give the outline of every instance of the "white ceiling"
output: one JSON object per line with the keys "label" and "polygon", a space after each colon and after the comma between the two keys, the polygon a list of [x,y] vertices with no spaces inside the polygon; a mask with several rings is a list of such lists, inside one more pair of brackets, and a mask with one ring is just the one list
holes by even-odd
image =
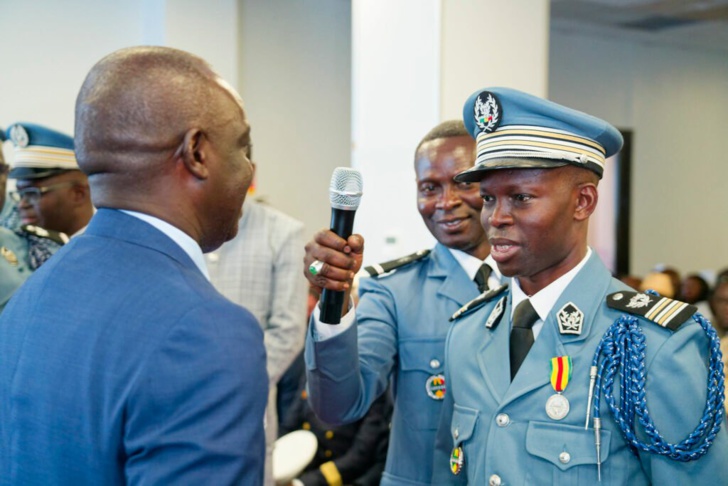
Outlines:
{"label": "white ceiling", "polygon": [[564,31],[573,31],[620,38],[630,38],[637,41],[722,51],[728,53],[728,0],[551,0],[551,20],[553,28]]}

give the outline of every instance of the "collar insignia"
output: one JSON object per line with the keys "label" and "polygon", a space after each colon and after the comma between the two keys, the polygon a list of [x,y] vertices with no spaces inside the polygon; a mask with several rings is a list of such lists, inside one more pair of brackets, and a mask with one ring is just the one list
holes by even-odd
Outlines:
{"label": "collar insignia", "polygon": [[557,314],[557,318],[559,326],[559,332],[562,334],[570,334],[581,335],[584,318],[583,312],[572,302],[569,302],[560,309]]}
{"label": "collar insignia", "polygon": [[497,324],[504,311],[505,305],[506,296],[503,296],[497,303],[491,312],[485,323],[485,327],[489,329],[494,328]]}
{"label": "collar insignia", "polygon": [[487,91],[483,91],[478,96],[474,105],[474,116],[475,122],[482,133],[489,133],[494,131],[500,124],[502,116],[502,108],[494,94]]}

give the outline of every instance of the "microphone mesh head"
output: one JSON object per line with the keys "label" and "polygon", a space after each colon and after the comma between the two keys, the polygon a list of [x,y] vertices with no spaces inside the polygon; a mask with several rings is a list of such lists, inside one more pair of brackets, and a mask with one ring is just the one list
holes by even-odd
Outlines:
{"label": "microphone mesh head", "polygon": [[363,186],[363,182],[361,174],[358,170],[345,167],[336,167],[333,173],[330,184],[330,203],[332,208],[355,211],[359,207]]}

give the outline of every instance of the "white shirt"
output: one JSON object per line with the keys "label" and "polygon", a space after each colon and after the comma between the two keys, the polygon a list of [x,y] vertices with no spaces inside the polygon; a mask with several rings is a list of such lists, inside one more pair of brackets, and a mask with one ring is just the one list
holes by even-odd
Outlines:
{"label": "white shirt", "polygon": [[160,219],[150,215],[134,211],[124,210],[119,210],[129,215],[137,218],[150,224],[173,240],[192,260],[205,277],[209,280],[209,275],[202,251],[198,243],[191,237],[181,230],[166,222]]}
{"label": "white shirt", "polygon": [[586,255],[581,262],[568,272],[532,296],[527,296],[521,288],[517,278],[512,278],[512,293],[511,322],[515,308],[524,300],[529,298],[534,309],[539,316],[539,320],[533,325],[532,329],[535,341],[542,328],[545,320],[551,311],[557,300],[582,267],[584,266],[591,255],[592,250],[588,247]]}

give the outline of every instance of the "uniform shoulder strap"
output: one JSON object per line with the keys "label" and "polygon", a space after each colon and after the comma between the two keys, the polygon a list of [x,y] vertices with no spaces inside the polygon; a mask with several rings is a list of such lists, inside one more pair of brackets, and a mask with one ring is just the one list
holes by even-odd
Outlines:
{"label": "uniform shoulder strap", "polygon": [[65,233],[53,230],[49,230],[33,225],[23,225],[20,229],[25,233],[31,235],[41,238],[49,239],[61,245],[65,244],[69,241],[69,237]]}
{"label": "uniform shoulder strap", "polygon": [[427,249],[428,250],[421,250],[412,254],[393,260],[383,263],[365,267],[364,270],[372,277],[377,277],[412,263],[423,259],[431,253],[431,250]]}
{"label": "uniform shoulder strap", "polygon": [[474,299],[467,303],[452,315],[449,320],[451,322],[478,308],[502,293],[508,288],[508,283],[501,284],[501,286],[483,293]]}
{"label": "uniform shoulder strap", "polygon": [[698,311],[697,307],[674,299],[632,291],[622,291],[607,295],[606,302],[608,307],[644,317],[644,318],[670,330],[675,331],[694,314]]}

